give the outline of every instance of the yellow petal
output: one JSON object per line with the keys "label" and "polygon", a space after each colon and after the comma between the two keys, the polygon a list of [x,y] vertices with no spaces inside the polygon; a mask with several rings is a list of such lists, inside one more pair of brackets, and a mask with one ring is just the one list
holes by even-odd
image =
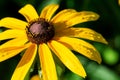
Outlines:
{"label": "yellow petal", "polygon": [[69,28],[64,30],[63,30],[60,32],[56,33],[56,36],[64,36],[75,37],[82,38],[94,41],[99,42],[106,44],[107,44],[107,42],[102,35],[93,30],[92,30],[88,28]]}
{"label": "yellow petal", "polygon": [[87,11],[83,11],[79,12],[74,16],[64,23],[69,27],[70,27],[80,23],[91,21],[94,21],[98,19],[99,17],[99,15],[93,12]]}
{"label": "yellow petal", "polygon": [[58,13],[53,17],[51,21],[55,23],[59,22],[63,22],[67,20],[72,16],[73,16],[74,12],[75,13],[77,12],[73,9],[66,9],[64,10],[63,10]]}
{"label": "yellow petal", "polygon": [[86,74],[83,67],[80,62],[77,58],[68,48],[56,41],[52,40],[52,41],[48,43],[49,46],[52,50],[58,57],[63,63],[66,67],[67,67],[73,72],[83,77],[87,76],[86,75]]}
{"label": "yellow petal", "polygon": [[26,35],[25,30],[11,29],[13,30],[7,30],[5,31],[0,33],[0,40],[3,40],[13,38],[19,37],[25,35]]}
{"label": "yellow petal", "polygon": [[75,38],[63,37],[59,37],[61,38],[55,39],[65,45],[67,47],[78,52],[83,55],[87,57],[92,60],[97,61],[99,63],[101,63],[101,57],[99,53],[91,44],[86,42],[83,40],[82,40]]}
{"label": "yellow petal", "polygon": [[75,10],[71,9],[66,9],[60,12],[54,17],[53,18],[51,21],[53,22],[56,29],[60,31],[62,29],[73,26],[77,24],[89,21],[93,21],[98,19],[99,17],[99,15],[93,12],[87,11],[76,12]]}
{"label": "yellow petal", "polygon": [[15,29],[20,29],[25,30],[27,23],[21,20],[15,18],[9,17],[7,17],[0,20],[0,27],[3,27]]}
{"label": "yellow petal", "polygon": [[0,49],[0,62],[1,62],[10,58],[18,54],[29,46],[31,44],[27,44],[25,45],[24,45],[16,47],[15,45],[15,47],[11,46],[13,47],[8,47]]}
{"label": "yellow petal", "polygon": [[40,15],[40,18],[44,18],[49,21],[53,15],[56,10],[58,9],[59,5],[55,4],[51,4],[51,5],[46,6],[42,11]]}
{"label": "yellow petal", "polygon": [[71,19],[71,17],[75,16],[77,12],[73,9],[67,9],[60,11],[58,14],[53,17],[51,21],[55,24],[54,25],[55,28],[58,32],[62,30],[60,29],[64,29],[65,27],[65,22],[70,19]]}
{"label": "yellow petal", "polygon": [[24,79],[32,64],[34,60],[37,53],[37,45],[33,44],[26,50],[26,51],[22,57],[22,58],[16,68],[12,76],[11,80],[24,80]]}
{"label": "yellow petal", "polygon": [[39,17],[35,9],[32,5],[28,4],[27,5],[20,9],[19,12],[21,14],[25,17],[28,22],[29,22],[37,18],[39,18]]}
{"label": "yellow petal", "polygon": [[27,37],[18,37],[20,38],[13,39],[8,41],[1,45],[0,44],[0,49],[9,47],[13,46],[17,46],[15,47],[20,46],[21,46],[25,44],[28,40]]}
{"label": "yellow petal", "polygon": [[118,4],[120,5],[120,0],[118,0]]}
{"label": "yellow petal", "polygon": [[39,75],[35,75],[33,76],[32,76],[30,80],[42,80]]}
{"label": "yellow petal", "polygon": [[43,80],[57,80],[57,75],[54,61],[50,50],[46,44],[41,44],[39,48],[39,54],[40,60],[42,71],[43,76]]}

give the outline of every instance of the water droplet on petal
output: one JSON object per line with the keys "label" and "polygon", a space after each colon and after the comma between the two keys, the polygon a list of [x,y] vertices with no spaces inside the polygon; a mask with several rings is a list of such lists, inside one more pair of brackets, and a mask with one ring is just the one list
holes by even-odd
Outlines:
{"label": "water droplet on petal", "polygon": [[97,36],[98,39],[100,39],[100,36]]}

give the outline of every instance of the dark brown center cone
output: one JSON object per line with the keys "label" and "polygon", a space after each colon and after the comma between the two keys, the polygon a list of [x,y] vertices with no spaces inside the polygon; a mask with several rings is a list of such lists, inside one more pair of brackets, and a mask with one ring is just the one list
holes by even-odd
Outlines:
{"label": "dark brown center cone", "polygon": [[41,43],[45,43],[53,38],[53,37],[55,33],[54,28],[52,24],[52,23],[45,21],[46,20],[41,18],[35,21],[31,22],[30,22],[29,26],[26,27],[26,31],[29,41],[31,41],[33,43],[40,44]]}

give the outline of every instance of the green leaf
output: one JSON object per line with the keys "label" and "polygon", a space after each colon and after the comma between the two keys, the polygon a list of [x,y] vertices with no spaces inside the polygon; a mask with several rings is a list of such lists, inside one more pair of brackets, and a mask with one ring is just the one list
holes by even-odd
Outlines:
{"label": "green leaf", "polygon": [[65,77],[61,80],[83,80],[85,79],[75,74],[70,71],[69,71],[63,76]]}
{"label": "green leaf", "polygon": [[88,79],[91,80],[119,80],[119,76],[113,71],[104,66],[96,64],[97,63],[91,62],[90,62],[87,67],[86,70],[88,75]]}

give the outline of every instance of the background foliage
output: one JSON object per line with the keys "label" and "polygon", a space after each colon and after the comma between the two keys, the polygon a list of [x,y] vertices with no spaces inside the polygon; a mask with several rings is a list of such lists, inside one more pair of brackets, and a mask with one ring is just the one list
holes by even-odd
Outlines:
{"label": "background foliage", "polygon": [[[79,54],[79,55],[75,53],[80,60],[83,64],[87,73],[87,75],[86,79],[84,79],[75,74],[70,71],[66,69],[64,70],[59,67],[57,67],[58,72],[62,77],[63,79],[61,80],[120,80],[120,7],[117,0],[0,0],[0,19],[8,16],[11,17],[15,17],[20,19],[25,20],[24,17],[19,14],[18,11],[20,8],[29,3],[35,6],[35,7],[40,14],[41,9],[48,4],[55,3],[60,4],[60,7],[57,12],[63,9],[68,8],[72,8],[77,10],[78,11],[84,11],[82,10],[92,11],[98,13],[100,16],[99,20],[92,22],[88,22],[77,25],[75,26],[82,27],[87,27],[92,29],[100,33],[105,37],[109,44],[110,45],[105,45],[100,43],[92,42],[91,43],[97,48],[101,55],[103,60],[101,65],[100,65],[93,61],[87,59]],[[10,80],[10,78],[16,66],[20,59],[20,55],[18,55],[10,59],[0,63],[0,79],[3,80]],[[0,44],[4,43],[1,40]],[[0,32],[3,30],[1,27]],[[27,80],[27,78],[25,79]]]}

